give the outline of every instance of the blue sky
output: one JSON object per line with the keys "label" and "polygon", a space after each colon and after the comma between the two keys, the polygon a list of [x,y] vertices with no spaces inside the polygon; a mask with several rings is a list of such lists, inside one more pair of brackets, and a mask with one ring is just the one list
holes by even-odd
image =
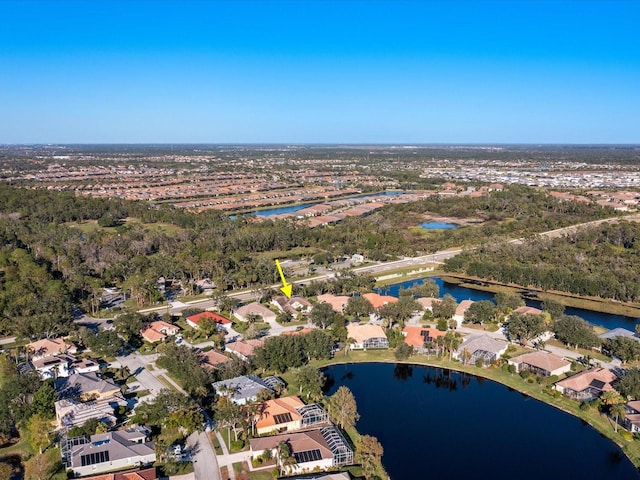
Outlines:
{"label": "blue sky", "polygon": [[0,143],[499,143],[640,143],[640,1],[456,1],[338,1],[236,1],[0,0]]}

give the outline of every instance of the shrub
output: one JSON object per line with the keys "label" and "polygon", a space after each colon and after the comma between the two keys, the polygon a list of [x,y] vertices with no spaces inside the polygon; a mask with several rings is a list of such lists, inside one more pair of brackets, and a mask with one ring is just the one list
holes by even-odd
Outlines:
{"label": "shrub", "polygon": [[244,446],[244,441],[242,440],[239,440],[235,441],[231,441],[231,442],[230,446],[232,451],[237,451],[241,450]]}
{"label": "shrub", "polygon": [[628,441],[632,441],[633,439],[633,435],[628,431],[623,429],[619,429],[620,436],[625,440]]}
{"label": "shrub", "polygon": [[479,368],[483,367],[484,365],[483,360],[480,358],[478,358],[475,363],[475,366]]}
{"label": "shrub", "polygon": [[528,379],[531,375],[531,372],[527,371],[528,370],[524,370],[519,372],[520,377],[524,379]]}
{"label": "shrub", "polygon": [[516,373],[516,369],[515,365],[509,364],[508,366],[508,370],[510,374],[512,374]]}

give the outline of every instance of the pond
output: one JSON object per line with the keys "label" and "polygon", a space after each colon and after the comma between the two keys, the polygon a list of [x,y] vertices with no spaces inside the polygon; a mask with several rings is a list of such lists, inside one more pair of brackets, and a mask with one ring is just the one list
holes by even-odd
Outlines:
{"label": "pond", "polygon": [[543,478],[636,479],[640,477],[631,463],[617,446],[579,419],[497,383],[477,377],[432,367],[371,363],[338,365],[327,368],[324,372],[328,379],[327,394],[333,394],[341,384],[347,386],[354,394],[361,417],[357,424],[359,433],[376,436],[384,448],[383,464],[392,480],[417,479],[499,479],[538,480]]}
{"label": "pond", "polygon": [[[594,325],[600,326],[610,329],[621,327],[633,331],[639,319],[622,315],[611,314],[571,307],[567,307],[564,312],[568,315],[577,315]],[[494,294],[492,293],[473,289],[445,282],[440,277],[431,277],[439,285],[441,297],[447,294],[453,295],[457,302],[467,299],[475,301],[484,300],[494,300]],[[427,279],[418,279],[378,288],[375,292],[398,296],[400,288],[406,289],[414,285],[422,284]],[[540,308],[541,306],[540,302],[535,300],[525,299],[526,304],[533,307]]]}
{"label": "pond", "polygon": [[428,222],[420,223],[420,227],[427,230],[437,230],[454,229],[459,228],[459,225],[452,223],[433,221]]}

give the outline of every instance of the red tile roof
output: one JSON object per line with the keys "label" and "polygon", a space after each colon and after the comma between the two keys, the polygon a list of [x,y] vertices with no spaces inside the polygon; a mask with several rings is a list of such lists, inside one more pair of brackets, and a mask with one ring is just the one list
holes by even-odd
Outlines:
{"label": "red tile roof", "polygon": [[215,322],[221,324],[231,324],[231,321],[225,317],[217,313],[207,311],[187,317],[187,320],[195,324],[197,324],[201,319],[205,318],[209,318]]}

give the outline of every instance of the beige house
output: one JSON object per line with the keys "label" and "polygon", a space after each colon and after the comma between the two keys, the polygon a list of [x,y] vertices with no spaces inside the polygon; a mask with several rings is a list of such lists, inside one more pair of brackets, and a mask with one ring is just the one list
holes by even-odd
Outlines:
{"label": "beige house", "polygon": [[163,321],[155,321],[150,323],[144,328],[140,332],[142,337],[146,340],[152,343],[164,340],[168,336],[172,336],[176,335],[180,331],[180,327]]}
{"label": "beige house", "polygon": [[306,405],[296,396],[291,396],[264,401],[261,403],[259,412],[255,424],[258,435],[264,435],[269,433],[296,430],[300,429],[302,425],[302,415],[296,410]]}
{"label": "beige house", "polygon": [[380,349],[389,348],[389,343],[385,333],[381,326],[372,324],[365,324],[351,323],[347,325],[347,334],[348,338],[352,338],[355,342],[351,344],[351,349]]}
{"label": "beige house", "polygon": [[346,306],[349,300],[350,296],[338,296],[331,294],[324,294],[316,296],[319,303],[326,303],[330,305],[334,311],[339,313],[343,313]]}
{"label": "beige house", "polygon": [[613,390],[611,383],[618,377],[610,370],[602,368],[592,368],[592,369],[582,372],[560,381],[554,384],[554,389],[560,392],[567,397],[580,401],[590,401],[599,397],[602,392]]}
{"label": "beige house", "polygon": [[26,345],[27,349],[31,352],[32,360],[43,358],[56,355],[69,353],[70,354],[75,354],[77,350],[74,344],[67,343],[61,338],[55,338],[53,339],[42,339],[35,342],[32,342]]}
{"label": "beige house", "polygon": [[276,314],[268,308],[256,302],[254,302],[247,305],[242,306],[236,309],[233,314],[238,320],[242,321],[246,321],[250,315],[254,315],[262,318],[263,322],[272,322],[276,320]]}
{"label": "beige house", "polygon": [[225,351],[229,352],[235,355],[244,361],[248,361],[254,354],[255,349],[264,345],[264,339],[252,339],[248,340],[240,340],[233,342],[227,343],[225,346]]}
{"label": "beige house", "polygon": [[508,360],[508,363],[515,366],[517,372],[526,370],[544,377],[554,376],[558,376],[569,372],[571,367],[571,363],[556,355],[540,351],[523,354]]}
{"label": "beige house", "polygon": [[474,302],[471,300],[463,300],[457,307],[454,314],[452,318],[457,322],[458,327],[460,327],[464,320],[465,313]]}

